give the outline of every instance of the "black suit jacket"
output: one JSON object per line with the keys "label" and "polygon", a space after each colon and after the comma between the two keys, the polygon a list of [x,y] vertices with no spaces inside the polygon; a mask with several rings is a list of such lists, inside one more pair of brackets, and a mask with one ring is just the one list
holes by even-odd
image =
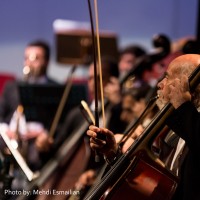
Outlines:
{"label": "black suit jacket", "polygon": [[167,123],[172,130],[176,132],[180,137],[184,139],[189,150],[187,155],[181,167],[180,183],[176,192],[174,199],[181,200],[199,200],[200,198],[199,179],[200,181],[200,114],[191,102],[187,102],[182,105],[176,110],[174,112],[168,119]]}

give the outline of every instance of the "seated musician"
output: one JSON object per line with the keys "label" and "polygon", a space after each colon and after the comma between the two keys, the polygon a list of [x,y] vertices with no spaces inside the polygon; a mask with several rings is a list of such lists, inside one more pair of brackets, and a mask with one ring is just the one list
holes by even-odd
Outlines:
{"label": "seated musician", "polygon": [[[151,92],[151,88],[147,83],[141,82],[139,85],[138,82],[132,81],[131,86],[130,83],[124,85],[122,93],[122,111],[120,115],[120,119],[126,123],[127,125],[131,125],[132,124],[139,118],[141,114],[144,110],[146,106],[146,98],[152,91]],[[79,177],[79,179],[76,183],[76,188],[81,188],[88,187],[92,185],[96,179],[96,177],[99,173],[93,169],[90,169],[86,171]],[[138,126],[131,138],[123,145],[123,152],[125,152],[130,145],[134,140],[133,138],[135,138],[140,135],[140,134],[143,130],[143,126],[145,126],[148,124],[149,120],[148,120],[152,112],[147,114],[148,115],[141,126]],[[115,134],[115,139],[118,144],[122,140],[123,134]]]}
{"label": "seated musician", "polygon": [[[23,155],[30,169],[34,171],[40,170],[46,161],[47,159],[48,152],[52,144],[52,138],[47,137],[47,132],[44,127],[46,125],[39,123],[26,123],[23,113],[23,109],[20,105],[20,99],[18,89],[18,82],[24,81],[28,84],[58,84],[46,74],[49,66],[50,53],[50,49],[49,44],[42,40],[37,40],[32,42],[31,42],[25,47],[24,54],[24,69],[29,70],[24,72],[24,80],[20,79],[13,81],[7,82],[5,86],[2,94],[0,98],[0,127],[1,131],[5,130],[7,134],[15,146],[16,148],[17,142],[15,141],[19,141],[18,144],[22,143],[25,144],[22,148],[24,155]],[[25,189],[26,183],[24,175],[20,168],[17,165],[13,175],[14,177],[12,184],[12,189]],[[0,140],[1,144],[1,151],[4,152],[3,150],[5,146],[1,138]],[[5,156],[7,156],[7,150]]]}
{"label": "seated musician", "polygon": [[[60,127],[60,132],[58,132],[58,137],[54,141],[52,148],[63,145],[70,143],[72,137],[79,135],[80,139],[76,140],[78,145],[79,142],[84,143],[88,154],[85,156],[89,159],[84,160],[86,166],[85,166],[83,170],[94,168],[97,170],[101,167],[99,166],[104,164],[104,160],[103,157],[100,157],[100,162],[96,163],[94,158],[94,154],[90,154],[90,149],[88,137],[84,134],[86,130],[89,125],[87,121],[90,123],[94,120],[88,120],[88,117],[84,118],[81,111],[80,106],[76,106],[66,116],[63,123]],[[105,99],[109,102],[108,106],[105,108],[106,122],[106,126],[108,126],[110,130],[114,132],[118,130],[123,131],[127,124],[123,122],[120,118],[121,104],[117,104],[110,99],[111,95],[105,95]],[[103,90],[110,84],[112,84],[112,79],[118,79],[119,73],[118,66],[116,60],[110,57],[103,57],[101,61],[102,66],[103,80],[102,79],[103,86]],[[94,85],[95,81],[94,82],[95,77],[94,70],[94,64],[93,62],[89,65],[88,72],[88,91],[91,98],[88,106],[93,113],[95,110],[95,89]],[[64,188],[65,190],[70,189],[68,185],[73,185],[73,181],[69,182],[73,178],[76,182],[76,176],[78,180],[79,172],[77,172],[75,177],[73,172],[71,177],[69,173],[65,176],[65,168],[61,168],[64,170],[60,170],[60,173],[65,183]],[[72,136],[67,141],[63,144],[63,143],[68,135]],[[102,124],[102,118],[100,114],[99,124]],[[74,153],[75,157],[77,151],[75,147],[71,149],[74,149]],[[93,171],[87,171],[89,177]],[[84,189],[80,186],[76,185],[75,188]],[[60,184],[63,182],[59,181],[54,188]],[[113,96],[118,96],[120,91],[119,91]],[[86,125],[85,129],[81,128]],[[37,145],[42,144],[42,141]],[[99,94],[98,98],[100,98],[100,92]]]}
{"label": "seated musician", "polygon": [[[172,104],[175,109],[171,116],[169,116],[166,122],[169,127],[180,137],[176,150],[174,157],[171,162],[172,166],[174,164],[176,159],[181,152],[182,148],[187,148],[188,150],[184,159],[179,163],[178,174],[180,181],[177,189],[175,193],[173,198],[182,200],[195,199],[200,199],[200,194],[198,184],[199,184],[200,174],[199,170],[200,164],[200,156],[198,148],[200,144],[199,145],[200,119],[200,115],[198,112],[197,108],[199,108],[199,85],[192,94],[189,89],[188,77],[192,72],[200,63],[200,56],[196,54],[187,54],[178,57],[171,62],[168,67],[165,78],[158,84],[159,89],[158,90],[159,98],[157,102],[159,106],[162,106],[169,102]],[[90,126],[88,132],[87,130],[87,135],[90,136],[90,145],[92,149],[97,150],[103,154],[110,165],[111,165],[115,162],[119,152],[117,144],[113,134],[110,130],[93,126]],[[106,135],[106,139],[105,141],[97,139],[98,134]]]}

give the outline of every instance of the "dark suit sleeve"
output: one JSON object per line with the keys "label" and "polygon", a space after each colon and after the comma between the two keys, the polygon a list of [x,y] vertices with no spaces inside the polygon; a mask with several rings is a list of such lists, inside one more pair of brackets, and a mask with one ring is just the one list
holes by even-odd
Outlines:
{"label": "dark suit sleeve", "polygon": [[200,114],[195,107],[191,102],[187,102],[183,104],[179,107],[179,108],[175,110],[173,114],[168,118],[167,123],[171,129],[175,132],[182,138],[185,140],[188,146],[191,150],[198,150],[193,148],[199,148],[200,142]]}

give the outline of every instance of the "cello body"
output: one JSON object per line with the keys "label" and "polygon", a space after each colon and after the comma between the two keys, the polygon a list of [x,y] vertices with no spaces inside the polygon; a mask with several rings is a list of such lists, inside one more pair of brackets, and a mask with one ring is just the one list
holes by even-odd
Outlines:
{"label": "cello body", "polygon": [[[27,191],[39,191],[37,192],[33,192],[28,197],[24,195],[17,198],[17,200],[52,200],[56,199],[65,200],[70,196],[75,184],[79,177],[88,166],[88,161],[90,157],[91,150],[88,144],[88,141],[84,140],[84,134],[86,129],[87,131],[88,123],[84,122],[78,131],[75,131],[76,134],[72,134],[60,147],[56,153],[41,170],[39,176],[28,184],[26,188]],[[53,194],[53,190],[62,193]]]}
{"label": "cello body", "polygon": [[64,157],[62,161],[59,165],[44,184],[40,187],[40,190],[48,191],[48,190],[52,191],[47,195],[38,195],[36,199],[37,200],[57,200],[58,196],[57,194],[56,196],[57,191],[59,194],[59,200],[66,200],[72,193],[76,193],[78,195],[79,191],[74,190],[74,186],[76,182],[80,176],[87,167],[88,165],[88,161],[90,157],[90,149],[87,142],[82,138],[82,141],[79,141],[76,145],[72,150],[70,157],[67,158],[67,162]]}
{"label": "cello body", "polygon": [[133,165],[131,165],[124,175],[122,179],[113,186],[109,188],[100,199],[106,199],[119,200],[123,199],[130,200],[170,200],[174,193],[178,184],[178,178],[170,173],[169,171],[150,159],[145,151],[140,151],[133,157],[136,158]]}
{"label": "cello body", "polygon": [[[168,171],[158,157],[151,150],[151,146],[160,132],[164,127],[166,123],[167,118],[170,117],[174,109],[172,105],[169,102],[161,111],[156,115],[148,126],[143,132],[135,141],[130,147],[116,162],[111,168],[104,176],[99,183],[94,186],[93,188],[85,198],[85,200],[110,199],[116,200],[121,199],[136,199],[141,200],[150,199],[154,200],[161,199],[171,199],[175,191],[178,184],[178,179],[169,171]],[[199,84],[200,76],[200,66],[198,66],[189,77],[189,83],[191,91]]]}

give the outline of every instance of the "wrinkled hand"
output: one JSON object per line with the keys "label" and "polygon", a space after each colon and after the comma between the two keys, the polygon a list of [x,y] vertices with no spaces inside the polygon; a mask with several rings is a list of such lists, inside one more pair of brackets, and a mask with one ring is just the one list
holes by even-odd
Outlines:
{"label": "wrinkled hand", "polygon": [[[103,154],[107,157],[108,157],[112,154],[117,152],[117,145],[113,132],[105,128],[99,128],[95,126],[91,125],[89,128],[88,132],[87,130],[87,135],[90,136],[90,145],[93,150],[97,150],[98,152]],[[101,134],[106,136],[106,141],[98,139],[97,136],[99,134]]]}
{"label": "wrinkled hand", "polygon": [[175,109],[179,107],[181,105],[187,101],[191,101],[191,95],[189,91],[189,87],[188,78],[186,76],[182,76],[182,78],[180,79],[176,78],[173,83],[169,85],[169,91],[170,89],[169,98],[170,103],[174,106]]}
{"label": "wrinkled hand", "polygon": [[51,149],[53,142],[53,138],[48,136],[49,135],[45,132],[44,132],[39,135],[38,136],[35,141],[35,145],[38,150],[38,151],[43,152],[47,152]]}

